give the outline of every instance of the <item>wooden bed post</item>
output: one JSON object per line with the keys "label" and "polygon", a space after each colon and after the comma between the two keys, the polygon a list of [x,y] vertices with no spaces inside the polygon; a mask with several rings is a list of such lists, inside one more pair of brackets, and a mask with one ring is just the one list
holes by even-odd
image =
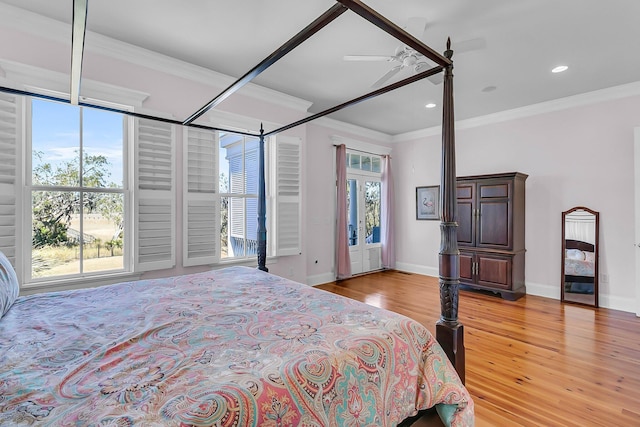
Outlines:
{"label": "wooden bed post", "polygon": [[265,166],[264,143],[264,130],[261,123],[259,143],[259,175],[257,216],[258,216],[258,234],[257,238],[258,242],[258,269],[268,272],[268,268],[266,266],[266,241],[267,237],[266,222],[266,201],[265,178]]}
{"label": "wooden bed post", "polygon": [[[459,271],[459,252],[457,242],[457,230],[456,213],[457,209],[456,186],[455,143],[455,132],[453,90],[453,65],[447,65],[444,69],[442,147],[441,180],[441,205],[442,209],[441,226],[441,243],[439,255],[439,276],[441,311],[441,317],[436,326],[436,337],[458,373],[463,383],[465,382],[465,356],[463,334],[463,326],[458,321]],[[449,60],[453,56],[450,39],[447,39],[447,49],[444,54]]]}

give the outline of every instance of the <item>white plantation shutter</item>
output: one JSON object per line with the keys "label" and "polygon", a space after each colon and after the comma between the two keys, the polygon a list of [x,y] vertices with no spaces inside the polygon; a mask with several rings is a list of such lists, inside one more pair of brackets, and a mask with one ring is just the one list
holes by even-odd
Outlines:
{"label": "white plantation shutter", "polygon": [[275,197],[274,205],[275,210],[273,223],[276,229],[270,235],[275,237],[275,248],[277,256],[296,255],[301,253],[301,138],[278,136],[272,149],[275,160],[275,173],[273,185]]}
{"label": "white plantation shutter", "polygon": [[[258,140],[247,141],[245,148],[245,166],[246,194],[257,195],[259,182],[259,149]],[[258,215],[257,213],[258,201],[257,197],[249,197],[245,199],[246,217],[246,237],[249,241],[253,241],[257,242],[258,234]]]}
{"label": "white plantation shutter", "polygon": [[16,239],[17,219],[16,212],[17,200],[16,196],[18,190],[16,182],[19,155],[20,117],[20,111],[22,99],[12,95],[0,93],[0,249],[16,267]]}
{"label": "white plantation shutter", "polygon": [[190,266],[217,263],[220,257],[220,239],[219,234],[220,198],[218,188],[218,152],[219,142],[217,132],[192,128],[184,128],[183,141],[185,152],[183,159],[184,178],[183,205],[183,266]]}
{"label": "white plantation shutter", "polygon": [[174,157],[174,128],[171,124],[147,119],[135,119],[135,160],[136,188],[134,192],[136,217],[135,238],[136,243],[135,271],[143,271],[172,268],[175,264],[175,230]]}

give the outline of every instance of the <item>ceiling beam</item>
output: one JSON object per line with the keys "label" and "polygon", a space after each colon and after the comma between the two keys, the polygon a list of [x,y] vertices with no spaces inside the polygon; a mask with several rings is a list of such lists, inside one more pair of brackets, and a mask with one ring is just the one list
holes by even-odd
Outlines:
{"label": "ceiling beam", "polygon": [[79,101],[80,90],[84,47],[86,28],[88,0],[73,0],[73,7],[72,30],[71,59],[70,92],[70,103],[74,105],[78,105]]}
{"label": "ceiling beam", "polygon": [[403,43],[423,55],[427,58],[444,67],[452,64],[451,60],[442,55],[431,48],[412,35],[408,33],[380,14],[373,9],[363,3],[359,0],[336,0],[354,12]]}
{"label": "ceiling beam", "polygon": [[336,4],[293,37],[226,89],[213,99],[185,120],[183,124],[187,125],[194,121],[210,109],[215,107],[227,98],[252,80],[265,70],[334,20],[348,9],[344,6],[340,4]]}

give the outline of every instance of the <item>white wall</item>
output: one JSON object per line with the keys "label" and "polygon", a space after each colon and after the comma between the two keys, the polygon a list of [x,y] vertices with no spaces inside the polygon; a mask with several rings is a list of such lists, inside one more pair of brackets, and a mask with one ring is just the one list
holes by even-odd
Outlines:
{"label": "white wall", "polygon": [[305,174],[307,182],[305,187],[307,215],[305,219],[306,252],[307,274],[306,283],[313,285],[329,282],[335,280],[335,260],[336,192],[335,157],[334,142],[332,138],[337,136],[344,138],[348,145],[352,141],[389,147],[390,138],[386,135],[324,119],[307,125],[307,140],[305,146],[307,159]]}
{"label": "white wall", "polygon": [[[561,212],[575,206],[585,206],[600,212],[600,302],[601,306],[635,312],[633,128],[640,124],[640,96],[631,96],[490,124],[458,129],[456,133],[457,176],[519,171],[529,175],[526,184],[526,278],[527,293],[556,298],[560,297]],[[438,221],[415,221],[415,186],[439,184],[441,138],[439,134],[394,144],[394,152],[398,213],[396,226],[398,267],[405,270],[437,275],[440,234]],[[603,282],[603,275],[609,279]]]}

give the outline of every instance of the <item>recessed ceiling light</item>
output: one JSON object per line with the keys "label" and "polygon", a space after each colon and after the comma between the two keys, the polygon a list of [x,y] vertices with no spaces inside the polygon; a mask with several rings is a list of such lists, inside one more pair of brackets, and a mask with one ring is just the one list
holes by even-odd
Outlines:
{"label": "recessed ceiling light", "polygon": [[425,106],[425,107],[430,109],[431,108],[437,107],[436,106],[436,104],[434,103],[427,103]]}
{"label": "recessed ceiling light", "polygon": [[569,67],[565,65],[561,65],[551,69],[552,73],[560,73],[566,71],[568,68]]}
{"label": "recessed ceiling light", "polygon": [[495,86],[488,86],[484,88],[481,91],[486,93],[494,91],[498,88]]}

